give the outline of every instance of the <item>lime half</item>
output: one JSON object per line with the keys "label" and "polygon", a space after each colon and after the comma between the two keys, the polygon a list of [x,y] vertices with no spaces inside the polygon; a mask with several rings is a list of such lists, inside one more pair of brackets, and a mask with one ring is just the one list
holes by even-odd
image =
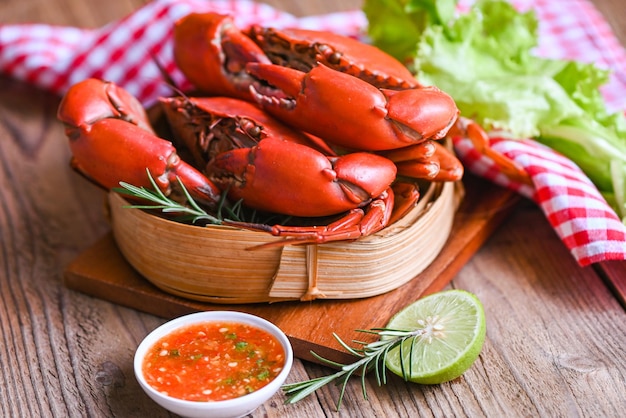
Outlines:
{"label": "lime half", "polygon": [[409,381],[422,384],[437,384],[452,380],[462,375],[476,360],[482,348],[486,332],[486,321],[482,304],[475,295],[463,290],[454,289],[435,293],[418,300],[405,308],[393,317],[387,325],[387,329],[415,331],[417,336],[408,339],[388,353],[386,365],[389,370]]}

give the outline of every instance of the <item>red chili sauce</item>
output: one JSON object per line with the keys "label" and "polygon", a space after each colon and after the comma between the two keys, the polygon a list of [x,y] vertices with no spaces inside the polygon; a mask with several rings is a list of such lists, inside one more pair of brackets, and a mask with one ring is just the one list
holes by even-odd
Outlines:
{"label": "red chili sauce", "polygon": [[271,382],[282,370],[285,360],[284,349],[278,340],[269,333],[251,325],[231,322],[205,322],[184,327],[165,336],[149,349],[143,363],[143,373],[148,383],[158,391],[172,397],[194,401],[217,401],[235,398],[256,391]]}

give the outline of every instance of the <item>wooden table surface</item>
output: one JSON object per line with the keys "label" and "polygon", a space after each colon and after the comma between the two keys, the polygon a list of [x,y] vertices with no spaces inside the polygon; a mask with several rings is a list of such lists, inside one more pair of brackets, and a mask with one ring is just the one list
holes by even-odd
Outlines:
{"label": "wooden table surface", "polygon": [[[68,169],[69,153],[62,127],[54,117],[59,98],[0,76],[0,417],[82,416],[105,417],[167,416],[167,412],[146,397],[136,382],[131,368],[135,347],[148,332],[162,323],[163,319],[66,289],[61,278],[68,263],[110,229],[102,212],[103,193]],[[525,200],[452,281],[451,286],[475,292],[484,304],[487,316],[487,339],[479,359],[463,377],[438,386],[419,386],[391,377],[386,386],[378,387],[373,379],[367,379],[368,401],[362,398],[358,378],[349,384],[341,412],[334,412],[339,389],[331,385],[296,405],[283,405],[284,397],[280,392],[252,416],[320,417],[335,416],[383,417],[400,416],[507,416],[619,417],[626,411],[626,315],[624,311],[624,263],[608,263],[586,268],[578,267],[536,206]],[[97,27],[120,17],[143,5],[143,0],[6,0],[0,3],[0,23],[36,22]],[[266,2],[298,15],[315,14],[361,7],[360,0],[323,0],[294,2],[275,0]],[[622,0],[594,0],[622,42],[626,44],[626,17]],[[287,382],[293,382],[330,373],[328,368],[297,360]]]}

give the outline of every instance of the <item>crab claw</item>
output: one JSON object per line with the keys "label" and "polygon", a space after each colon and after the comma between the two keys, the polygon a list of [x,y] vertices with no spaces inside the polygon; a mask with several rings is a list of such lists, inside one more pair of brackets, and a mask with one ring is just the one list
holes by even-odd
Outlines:
{"label": "crab claw", "polygon": [[107,118],[115,118],[137,126],[149,132],[154,133],[145,110],[139,101],[124,89],[112,83],[93,78],[88,78],[70,88],[63,98],[57,113],[59,119],[65,126],[88,131],[95,122]]}
{"label": "crab claw", "polygon": [[264,88],[255,84],[250,87],[254,100],[263,108],[284,122],[346,148],[374,151],[402,148],[434,137],[438,138],[444,136],[457,118],[459,112],[452,98],[436,88],[422,87],[394,92],[377,88],[353,76],[336,71],[320,64],[307,73],[276,65],[249,63],[246,68],[252,76],[267,84]]}
{"label": "crab claw", "polygon": [[149,124],[146,114],[137,99],[121,88],[112,83],[94,79],[87,79],[72,86],[60,102],[57,114],[58,119],[64,123],[72,155],[71,166],[84,176],[102,187],[109,189],[119,186],[122,181],[140,187],[152,187],[145,170],[148,170],[161,190],[167,194],[178,187],[178,178],[183,183],[195,199],[208,206],[214,206],[219,200],[220,191],[201,173],[180,159],[172,143],[156,136]]}
{"label": "crab claw", "polygon": [[[438,142],[432,140],[431,145],[433,146],[432,153],[421,158],[416,155],[412,158],[403,159],[401,156],[394,156],[399,175],[417,179],[425,179],[433,181],[458,181],[463,177],[464,171],[463,165],[453,152]],[[412,153],[407,153],[408,158]]]}
{"label": "crab claw", "polygon": [[388,117],[398,128],[409,136],[426,139],[440,139],[444,137],[457,119],[459,112],[452,97],[435,87],[422,87],[408,90],[398,90],[380,89],[388,101],[387,109]]}
{"label": "crab claw", "polygon": [[328,157],[304,145],[266,137],[255,147],[232,150],[218,155],[209,165],[206,170],[211,180],[223,189],[228,189],[229,198],[235,201],[242,199],[247,206],[264,211],[304,217],[316,217],[333,215],[366,205],[386,190],[394,180],[396,175],[396,166],[390,161],[383,157],[368,153],[355,153],[340,157]]}
{"label": "crab claw", "polygon": [[211,95],[223,95],[241,98],[249,100],[248,86],[252,81],[245,71],[245,63],[250,62],[270,63],[269,59],[259,47],[236,27],[231,16],[212,13],[191,13],[177,21],[174,30],[174,58],[177,65],[183,72],[188,80],[197,88]]}

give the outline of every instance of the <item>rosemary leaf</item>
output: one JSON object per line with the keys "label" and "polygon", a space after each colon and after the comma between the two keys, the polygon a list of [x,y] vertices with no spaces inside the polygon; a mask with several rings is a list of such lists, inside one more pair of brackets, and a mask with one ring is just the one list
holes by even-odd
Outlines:
{"label": "rosemary leaf", "polygon": [[335,367],[342,369],[341,368],[345,367],[345,365],[340,363],[335,362],[331,360],[325,358],[312,351],[311,350],[310,354],[322,362],[330,366]]}
{"label": "rosemary leaf", "polygon": [[[333,333],[334,338],[339,342],[342,347],[352,354],[356,356],[361,357],[363,356],[362,351],[358,351],[352,348],[345,343],[337,334]],[[354,341],[359,344],[363,344],[363,342],[362,342]]]}
{"label": "rosemary leaf", "polygon": [[287,395],[295,394],[289,398],[287,402],[291,404],[295,403],[308,396],[329,383],[343,375],[342,371],[335,374],[302,382],[295,384],[287,384],[282,387]]}
{"label": "rosemary leaf", "polygon": [[178,219],[185,219],[195,223],[200,220],[205,220],[214,224],[222,224],[221,220],[209,214],[198,205],[191,196],[184,185],[178,177],[177,179],[184,194],[189,206],[184,205],[167,197],[159,188],[148,170],[146,170],[152,189],[147,189],[144,187],[140,187],[124,182],[119,183],[121,187],[112,189],[118,193],[154,203],[151,205],[143,204],[131,205],[125,206],[129,208],[159,210],[164,213],[170,214],[174,213],[182,215]]}
{"label": "rosemary leaf", "polygon": [[[360,332],[378,335],[380,339],[370,343],[359,341],[353,341],[353,343],[359,344],[361,348],[349,347],[335,332],[333,335],[340,345],[357,359],[351,364],[341,364],[325,358],[313,352],[310,353],[317,359],[325,363],[339,368],[340,370],[333,374],[323,377],[311,379],[306,381],[288,384],[284,384],[282,388],[287,398],[285,403],[292,404],[301,400],[327,384],[336,381],[340,387],[340,393],[336,405],[337,411],[339,411],[349,379],[359,370],[361,375],[361,387],[364,399],[367,399],[366,384],[366,374],[373,369],[379,386],[387,382],[385,361],[390,350],[399,345],[402,351],[404,341],[411,339],[411,352],[414,348],[415,340],[421,336],[423,330],[407,331],[380,328],[368,330],[356,330]],[[411,374],[411,364],[406,371],[406,364],[401,365],[405,377]]]}

